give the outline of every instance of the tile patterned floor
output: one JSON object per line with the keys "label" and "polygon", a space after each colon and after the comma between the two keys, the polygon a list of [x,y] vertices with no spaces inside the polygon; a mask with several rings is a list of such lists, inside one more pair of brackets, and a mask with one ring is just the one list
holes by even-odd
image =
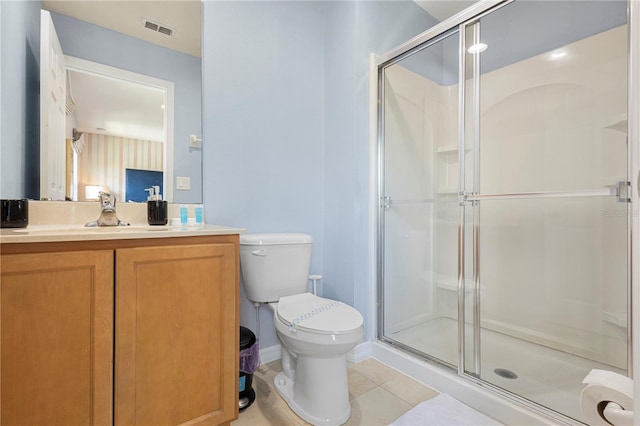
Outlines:
{"label": "tile patterned floor", "polygon": [[[348,369],[349,391],[352,409],[351,416],[346,425],[386,426],[419,403],[437,396],[438,392],[373,359],[368,359],[358,363],[350,365]],[[253,387],[258,397],[251,406],[240,413],[239,419],[232,423],[233,426],[283,426],[287,425],[298,426],[309,425],[304,420],[298,417],[278,395],[273,385],[273,380],[276,374],[281,371],[280,361],[275,361],[261,366],[253,375]]]}

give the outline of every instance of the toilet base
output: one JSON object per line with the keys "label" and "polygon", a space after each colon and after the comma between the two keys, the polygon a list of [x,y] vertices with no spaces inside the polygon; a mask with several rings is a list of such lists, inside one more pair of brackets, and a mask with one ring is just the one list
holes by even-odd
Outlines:
{"label": "toilet base", "polygon": [[318,425],[337,426],[346,423],[351,414],[351,409],[350,404],[347,404],[347,408],[344,413],[330,418],[319,418],[309,413],[296,402],[294,396],[294,382],[285,376],[284,372],[281,372],[276,375],[274,382],[275,388],[278,393],[295,413],[304,420],[313,425]]}

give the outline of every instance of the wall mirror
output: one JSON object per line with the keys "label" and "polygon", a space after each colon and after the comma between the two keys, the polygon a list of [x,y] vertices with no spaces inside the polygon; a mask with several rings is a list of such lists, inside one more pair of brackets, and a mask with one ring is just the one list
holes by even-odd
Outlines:
{"label": "wall mirror", "polygon": [[[201,2],[191,0],[175,1],[130,1],[108,2],[78,1],[44,1],[41,34],[41,167],[40,194],[43,199],[91,200],[94,188],[107,188],[116,195],[119,201],[145,201],[144,197],[133,194],[145,185],[134,181],[139,176],[160,176],[163,196],[167,201],[178,203],[202,203],[201,70]],[[53,38],[58,38],[60,52],[56,53]],[[45,24],[48,13],[51,29]]]}

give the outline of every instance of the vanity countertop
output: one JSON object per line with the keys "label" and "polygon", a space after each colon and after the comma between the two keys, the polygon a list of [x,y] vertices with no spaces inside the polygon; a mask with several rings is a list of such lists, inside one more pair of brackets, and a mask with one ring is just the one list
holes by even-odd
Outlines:
{"label": "vanity countertop", "polygon": [[26,228],[5,228],[0,230],[0,244],[78,241],[111,240],[156,238],[188,237],[239,234],[245,233],[245,229],[212,225],[190,226],[160,226],[140,225],[96,227],[85,227],[81,225],[31,225]]}

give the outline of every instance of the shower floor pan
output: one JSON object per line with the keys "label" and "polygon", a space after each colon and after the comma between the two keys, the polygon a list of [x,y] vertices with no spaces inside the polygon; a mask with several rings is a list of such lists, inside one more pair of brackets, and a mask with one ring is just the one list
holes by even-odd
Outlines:
{"label": "shower floor pan", "polygon": [[[580,406],[580,393],[584,386],[582,381],[592,368],[603,369],[626,375],[626,372],[617,368],[490,330],[483,329],[481,349],[481,378],[506,390],[579,421],[583,421]],[[457,321],[449,318],[437,318],[390,335],[391,339],[453,365],[458,365],[457,334]]]}

